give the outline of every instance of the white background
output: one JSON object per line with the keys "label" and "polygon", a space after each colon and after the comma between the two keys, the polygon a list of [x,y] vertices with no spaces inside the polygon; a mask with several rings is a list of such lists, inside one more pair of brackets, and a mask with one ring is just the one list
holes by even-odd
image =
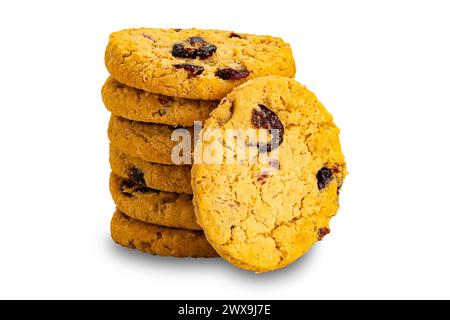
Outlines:
{"label": "white background", "polygon": [[[450,9],[448,1],[240,1],[137,1],[2,1],[0,5],[0,142],[0,298],[134,298],[163,299],[246,298],[250,299],[345,298],[450,298],[450,187],[450,123]],[[114,208],[108,189],[108,142],[106,133],[108,114],[101,103],[100,88],[107,76],[102,57],[110,31],[139,26],[214,28],[281,36],[292,45],[298,65],[298,80],[313,90],[332,113],[342,132],[341,137],[350,172],[342,193],[340,213],[332,221],[332,234],[295,264],[282,271],[259,275],[239,270],[221,260],[183,260],[147,256],[115,246],[109,238],[109,220]]]}

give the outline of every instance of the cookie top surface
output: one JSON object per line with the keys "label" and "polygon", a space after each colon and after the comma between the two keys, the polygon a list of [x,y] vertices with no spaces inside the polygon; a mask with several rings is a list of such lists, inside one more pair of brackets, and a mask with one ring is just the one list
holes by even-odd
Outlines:
{"label": "cookie top surface", "polygon": [[136,121],[186,127],[193,126],[195,121],[203,121],[207,119],[211,111],[218,105],[218,101],[208,101],[177,98],[155,94],[127,86],[110,77],[106,81],[102,89],[102,95],[103,101],[107,109],[114,115]]}
{"label": "cookie top surface", "polygon": [[[225,145],[224,136],[229,129],[257,130],[258,133],[278,129],[278,136],[246,136],[239,138],[240,133],[236,134],[237,140],[242,140],[247,157],[239,157],[239,147],[230,154],[213,156],[219,162],[198,163],[193,165],[192,182],[197,218],[211,244],[226,260],[239,267],[258,272],[274,270],[288,265],[304,254],[316,242],[329,233],[329,220],[338,211],[338,193],[346,173],[346,167],[339,140],[339,131],[329,113],[311,92],[294,80],[281,77],[265,77],[250,81],[236,89],[224,99],[205,124],[202,135],[215,128],[221,134],[201,140],[201,151]],[[238,163],[220,163],[227,159],[241,159]],[[255,155],[261,157],[261,161],[253,161]]]}
{"label": "cookie top surface", "polygon": [[154,93],[177,97],[206,100],[219,100],[229,93],[232,89],[250,79],[270,75],[276,75],[290,77],[295,77],[295,64],[290,46],[279,38],[246,34],[238,34],[228,31],[188,29],[153,29],[142,28],[122,30],[111,34],[105,55],[106,67],[114,78],[121,82],[130,86]]}

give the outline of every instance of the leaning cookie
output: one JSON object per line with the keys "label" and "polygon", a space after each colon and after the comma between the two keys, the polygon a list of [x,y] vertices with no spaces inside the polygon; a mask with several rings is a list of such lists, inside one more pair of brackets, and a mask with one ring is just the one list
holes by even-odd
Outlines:
{"label": "leaning cookie", "polygon": [[[292,79],[280,77],[266,77],[250,81],[235,90],[224,99],[205,124],[204,133],[211,129],[218,129],[224,136],[227,129],[250,129],[273,132],[272,139],[246,140],[246,154],[256,154],[263,160],[255,162],[250,159],[234,164],[194,164],[192,172],[192,184],[194,192],[194,202],[197,218],[209,241],[222,257],[238,267],[258,272],[263,272],[285,267],[306,253],[314,244],[329,233],[329,221],[338,211],[339,191],[346,174],[346,166],[339,142],[339,130],[335,125],[331,115],[310,91]],[[225,146],[222,138],[200,141],[204,150],[213,144]]]}
{"label": "leaning cookie", "polygon": [[[177,141],[172,141],[172,135],[176,129],[170,126],[132,121],[115,116],[111,116],[108,129],[108,134],[110,141],[113,146],[129,155],[149,162],[168,165],[179,164],[189,164],[191,160],[193,132],[192,128],[188,128],[178,129],[187,132],[189,139],[186,139],[189,145],[185,148],[188,149],[187,162],[175,163],[172,157],[172,152],[181,140]],[[183,148],[180,148],[181,152],[178,153],[183,160]]]}
{"label": "leaning cookie", "polygon": [[137,221],[125,215],[118,210],[112,216],[111,227],[111,235],[113,240],[120,245],[125,247],[154,255],[165,256],[169,256],[183,258],[187,257],[202,258],[213,258],[218,256],[217,254],[207,241],[202,231],[194,231],[162,227]]}
{"label": "leaning cookie", "polygon": [[123,178],[131,180],[137,184],[145,185],[150,188],[162,191],[179,193],[192,194],[191,179],[191,166],[185,165],[173,166],[151,163],[128,155],[111,145],[110,146],[110,164],[113,173]]}
{"label": "leaning cookie", "polygon": [[205,100],[220,100],[235,87],[251,79],[269,75],[276,75],[290,77],[294,77],[296,72],[294,59],[290,46],[281,39],[268,36],[261,36],[224,31],[189,29],[152,29],[143,28],[124,30],[111,34],[105,55],[106,66],[112,76],[120,82],[130,86],[154,93],[177,97]]}
{"label": "leaning cookie", "polygon": [[114,115],[122,117],[130,120],[176,126],[188,127],[193,126],[195,121],[205,121],[208,117],[210,113],[219,103],[215,101],[207,101],[176,98],[154,94],[127,86],[110,77],[105,83],[102,90],[102,95],[103,101],[107,109]]}
{"label": "leaning cookie", "polygon": [[138,184],[130,180],[121,178],[113,173],[111,173],[110,180],[110,191],[117,208],[131,217],[137,220],[148,223],[169,227],[193,230],[201,230],[196,220],[191,195],[173,193],[169,193],[151,189],[143,184]]}

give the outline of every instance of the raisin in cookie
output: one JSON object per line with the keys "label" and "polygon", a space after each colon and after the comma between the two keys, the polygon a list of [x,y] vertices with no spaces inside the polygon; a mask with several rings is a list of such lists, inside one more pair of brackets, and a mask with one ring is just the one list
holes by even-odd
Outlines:
{"label": "raisin in cookie", "polygon": [[123,178],[129,179],[136,183],[136,184],[145,185],[150,188],[162,191],[179,193],[192,194],[191,181],[191,166],[184,165],[176,166],[163,165],[147,162],[137,158],[128,155],[116,148],[110,145],[110,164],[113,173]]}
{"label": "raisin in cookie", "polygon": [[[211,139],[199,140],[204,151],[214,144],[223,145],[225,140],[221,138],[227,129],[254,129],[260,132],[272,133],[255,140],[252,136],[241,138],[248,154],[256,155],[262,160],[256,161],[249,156],[239,163],[211,164],[194,164],[192,172],[192,184],[194,192],[194,203],[198,220],[209,241],[220,255],[236,266],[258,272],[264,272],[285,267],[306,253],[312,245],[329,233],[329,221],[338,211],[338,194],[346,173],[346,167],[339,140],[339,129],[335,126],[332,116],[309,90],[292,79],[280,77],[265,77],[250,81],[235,90],[224,99],[206,123],[202,133],[206,134],[211,129],[216,129],[223,134]],[[239,150],[235,151],[225,159],[236,158]]]}
{"label": "raisin in cookie", "polygon": [[191,195],[164,192],[155,190],[148,187],[144,184],[140,184],[128,179],[124,179],[112,173],[110,177],[110,190],[114,201],[118,209],[134,219],[144,222],[163,226],[193,230],[201,230],[200,226],[197,224]]}
{"label": "raisin in cookie", "polygon": [[137,121],[187,127],[194,125],[194,121],[203,121],[207,119],[210,113],[219,103],[215,101],[192,100],[165,96],[154,94],[127,86],[110,77],[105,83],[102,90],[102,95],[103,101],[107,109],[114,115],[128,119]]}
{"label": "raisin in cookie", "polygon": [[[172,141],[171,137],[175,128],[170,126],[132,121],[111,115],[111,117],[108,129],[108,134],[111,144],[118,149],[132,156],[149,162],[170,165],[175,164],[172,158],[172,150],[180,143],[176,141]],[[188,157],[188,161],[183,163],[189,164],[191,160],[192,145],[192,141],[186,140],[189,144],[190,149]],[[193,132],[192,128],[185,128],[188,132],[191,139],[193,139]],[[179,155],[183,156],[183,147]]]}
{"label": "raisin in cookie", "polygon": [[206,239],[202,232],[163,227],[144,223],[133,219],[129,217],[117,210],[112,217],[111,226],[111,235],[113,240],[120,245],[125,247],[154,255],[179,257],[180,258],[187,257],[202,258],[213,258],[218,256]]}
{"label": "raisin in cookie", "polygon": [[122,30],[111,34],[105,55],[106,66],[112,76],[120,82],[130,86],[154,93],[177,97],[205,100],[220,100],[235,87],[250,79],[270,75],[294,77],[296,72],[295,64],[290,46],[281,39],[268,36],[259,36],[247,34],[238,34],[226,31],[187,29],[150,29],[143,28]]}

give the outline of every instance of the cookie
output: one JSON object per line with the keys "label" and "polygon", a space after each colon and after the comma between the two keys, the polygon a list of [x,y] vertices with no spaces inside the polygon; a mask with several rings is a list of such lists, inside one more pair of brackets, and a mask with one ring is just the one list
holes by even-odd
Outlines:
{"label": "cookie", "polygon": [[[250,81],[235,90],[223,100],[206,123],[202,134],[216,127],[223,135],[226,129],[250,129],[274,133],[265,139],[263,135],[259,138],[245,137],[244,148],[250,154],[257,155],[260,161],[248,157],[239,164],[193,164],[192,181],[197,219],[210,242],[219,254],[234,265],[251,271],[264,272],[284,267],[303,255],[318,241],[330,232],[329,221],[338,211],[339,191],[346,174],[346,166],[339,139],[339,129],[335,126],[332,116],[309,90],[292,79],[280,77],[266,77]],[[219,137],[205,141],[199,140],[204,150],[214,144],[224,145],[224,140]],[[239,149],[233,151],[232,156],[237,156]]]}
{"label": "cookie", "polygon": [[[108,130],[108,134],[111,144],[118,149],[132,156],[149,162],[170,165],[176,164],[172,161],[171,155],[173,148],[180,143],[170,139],[175,128],[166,125],[154,124],[132,121],[115,116],[111,116]],[[189,131],[189,135],[193,137],[192,127],[184,129]],[[189,153],[188,157],[190,160],[191,156]],[[192,150],[192,141],[191,148]]]}
{"label": "cookie", "polygon": [[141,222],[128,217],[117,209],[112,218],[111,225],[111,235],[113,240],[120,245],[125,247],[154,255],[179,257],[210,258],[217,257],[218,255],[207,241],[202,231],[192,231],[158,226]]}
{"label": "cookie", "polygon": [[238,33],[226,31],[187,29],[153,29],[141,28],[123,30],[111,34],[105,55],[106,66],[112,76],[121,83],[153,93],[184,98],[206,100],[220,100],[225,96],[235,87],[251,79],[271,75],[294,77],[296,72],[294,59],[290,46],[279,38]]}
{"label": "cookie", "polygon": [[165,165],[150,163],[134,157],[132,157],[122,152],[118,149],[110,145],[110,164],[113,173],[123,178],[131,180],[138,184],[144,184],[150,188],[162,191],[179,193],[192,194],[191,181],[191,166],[186,165],[174,166]]}
{"label": "cookie", "polygon": [[117,208],[131,218],[144,222],[163,226],[193,230],[201,230],[200,226],[197,224],[191,195],[163,192],[148,188],[145,184],[138,184],[130,180],[121,178],[113,173],[110,175],[110,191]]}
{"label": "cookie", "polygon": [[103,86],[102,93],[103,102],[108,110],[114,115],[122,117],[130,120],[153,123],[163,124],[173,126],[181,126],[186,127],[193,126],[195,121],[205,121],[208,117],[210,113],[219,103],[215,101],[207,101],[176,98],[154,94],[127,86],[110,77]]}

